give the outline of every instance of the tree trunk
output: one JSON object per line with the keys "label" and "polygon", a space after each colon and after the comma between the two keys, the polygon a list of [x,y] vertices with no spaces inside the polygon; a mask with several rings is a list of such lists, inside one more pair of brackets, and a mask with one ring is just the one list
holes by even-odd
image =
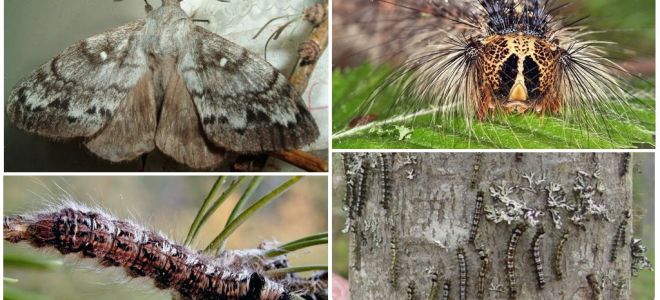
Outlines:
{"label": "tree trunk", "polygon": [[[597,153],[454,153],[414,153],[376,154],[345,154],[349,195],[347,201],[350,223],[350,292],[352,299],[405,299],[414,294],[412,299],[443,299],[443,284],[449,283],[449,299],[461,299],[461,281],[465,282],[465,299],[478,299],[480,278],[483,278],[483,299],[628,299],[631,274],[630,238],[632,229],[631,220],[624,215],[632,206],[631,154]],[[537,243],[543,270],[543,282],[539,283],[531,245],[541,225],[546,233]],[[483,192],[483,212],[478,222],[474,243],[469,243],[478,192]],[[557,255],[556,249],[564,231],[567,237],[558,264],[561,280],[553,266]],[[478,249],[484,249],[493,267],[484,271]],[[513,270],[507,267],[507,258],[512,262]],[[514,233],[521,233],[516,245]],[[461,279],[462,269],[466,269],[465,279]],[[557,213],[555,223],[551,209]],[[613,247],[617,251],[612,260]],[[509,203],[507,212],[504,202]],[[549,198],[558,201],[549,203]]]}

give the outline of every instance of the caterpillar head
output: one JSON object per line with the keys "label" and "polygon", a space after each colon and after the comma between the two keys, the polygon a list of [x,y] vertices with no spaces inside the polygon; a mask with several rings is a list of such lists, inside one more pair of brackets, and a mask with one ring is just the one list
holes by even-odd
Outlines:
{"label": "caterpillar head", "polygon": [[488,110],[500,107],[507,111],[524,112],[530,110],[540,112],[548,109],[554,112],[558,112],[559,106],[556,96],[553,92],[556,79],[557,65],[563,50],[557,45],[537,37],[520,33],[510,33],[512,34],[490,36],[480,41],[479,52],[479,63],[482,70],[480,75],[482,84],[481,90],[482,94],[479,113],[484,114]]}
{"label": "caterpillar head", "polygon": [[580,27],[562,25],[553,15],[563,6],[551,6],[552,0],[482,0],[476,7],[451,9],[450,4],[437,4],[431,14],[439,25],[451,19],[460,30],[428,29],[429,33],[418,39],[421,43],[413,44],[412,51],[405,62],[388,79],[382,87],[395,85],[401,94],[394,106],[402,103],[407,98],[416,108],[429,104],[443,113],[460,112],[470,122],[473,116],[482,119],[496,112],[579,114],[588,118],[596,118],[593,113],[611,104],[611,99],[622,101],[625,97],[620,78],[625,71],[606,57],[602,46],[609,43],[585,39],[591,33]]}

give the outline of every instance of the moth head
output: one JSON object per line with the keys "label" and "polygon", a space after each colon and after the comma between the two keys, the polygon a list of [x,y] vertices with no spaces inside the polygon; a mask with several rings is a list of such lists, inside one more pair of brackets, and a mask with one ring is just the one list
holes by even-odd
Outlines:
{"label": "moth head", "polygon": [[482,84],[481,88],[483,105],[487,105],[489,109],[500,108],[508,112],[542,111],[556,101],[553,86],[556,80],[557,65],[562,52],[558,45],[536,36],[518,32],[504,35],[492,35],[481,40],[479,44],[479,55],[478,59]]}

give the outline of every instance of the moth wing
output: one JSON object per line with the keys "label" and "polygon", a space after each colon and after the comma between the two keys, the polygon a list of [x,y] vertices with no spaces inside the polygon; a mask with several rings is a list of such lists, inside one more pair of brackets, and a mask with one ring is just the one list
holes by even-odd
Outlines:
{"label": "moth wing", "polygon": [[197,169],[207,169],[216,166],[222,162],[224,158],[224,151],[207,140],[204,134],[199,117],[191,96],[188,92],[182,78],[175,70],[170,70],[169,76],[164,95],[163,106],[161,111],[155,140],[158,147],[163,153],[173,158],[180,163],[184,164]]}
{"label": "moth wing", "polygon": [[299,148],[312,142],[318,137],[319,132],[314,120],[300,97],[287,80],[277,69],[253,53],[205,29],[196,26],[192,33],[194,46],[183,53],[177,67],[196,106],[206,137],[216,145],[232,151],[241,152],[260,152]]}
{"label": "moth wing", "polygon": [[[11,92],[7,105],[7,114],[12,123],[26,131],[54,138],[92,137],[86,146],[98,155],[113,161],[130,159],[153,147],[153,136],[155,132],[155,101],[153,97],[153,89],[148,72],[148,62],[146,54],[141,50],[140,45],[143,35],[144,21],[135,21],[80,41],[66,49],[61,53],[34,71],[26,78],[19,82]],[[135,87],[142,89],[134,92]]]}

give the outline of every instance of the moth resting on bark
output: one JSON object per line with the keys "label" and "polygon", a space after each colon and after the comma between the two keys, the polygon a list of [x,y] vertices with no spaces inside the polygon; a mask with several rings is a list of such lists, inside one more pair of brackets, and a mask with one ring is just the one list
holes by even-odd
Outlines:
{"label": "moth resting on bark", "polygon": [[196,168],[211,168],[220,164],[226,152],[257,153],[299,148],[313,142],[319,134],[317,126],[299,95],[279,71],[255,54],[195,24],[180,7],[178,0],[162,0],[162,6],[148,13],[146,19],[135,21],[81,41],[69,47],[17,84],[11,92],[7,105],[7,114],[10,121],[23,130],[56,139],[83,137],[85,147],[101,158],[114,162],[132,160],[157,148],[180,163]]}

